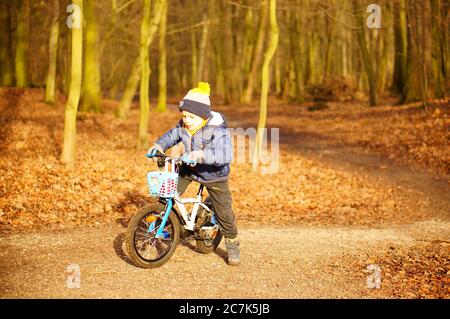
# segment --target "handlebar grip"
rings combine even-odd
[[[162,153],[158,151],[156,151],[158,152],[154,155],[148,153],[144,155],[148,158],[155,158],[153,157],[160,158],[166,158],[167,156]]]

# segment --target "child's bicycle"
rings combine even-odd
[[[157,155],[159,168],[164,167],[164,171],[149,172],[147,176],[150,194],[159,199],[157,203],[147,206],[138,212],[130,219],[125,236],[126,247],[130,258],[135,265],[144,268],[150,268],[159,267],[171,258],[181,237],[193,235],[196,241],[198,251],[206,254],[214,251],[220,244],[222,236],[213,211],[211,202],[206,199],[203,203],[202,198],[203,186],[201,184],[195,198],[181,198],[177,192],[178,170],[181,163],[180,158],[174,158],[164,155]],[[192,212],[188,211],[185,204],[193,204]]]

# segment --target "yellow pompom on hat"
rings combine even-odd
[[[193,89],[192,88],[189,92],[204,94],[208,96],[210,95],[210,87],[208,83],[206,82],[199,82],[197,87]]]
[[[188,92],[180,103],[179,107],[180,111],[186,111],[192,113],[201,117],[205,119],[209,118],[211,114],[210,95],[210,85],[206,82],[199,82],[197,87],[192,89]]]

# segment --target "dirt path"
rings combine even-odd
[[[346,146],[336,146],[319,139],[309,138],[302,139],[301,143],[293,143],[294,136],[285,134],[280,137],[282,145],[292,148],[303,156],[320,161],[329,165],[334,169],[349,172],[356,171],[360,174],[364,174],[368,178],[375,179],[388,182],[406,190],[415,190],[424,197],[428,197],[432,199],[432,205],[436,212],[437,216],[444,218],[450,218],[450,202],[448,194],[450,194],[450,181],[447,177],[420,170],[399,165],[390,159],[386,157],[360,153],[356,152],[353,148]]]
[[[359,258],[372,258],[381,248],[395,246],[407,249],[419,241],[432,239],[444,241],[449,238],[450,223],[439,221],[428,222],[386,229],[314,228],[241,229],[243,264],[238,268],[227,266],[223,258],[225,254],[223,242],[216,253],[205,255],[195,252],[192,240],[186,240],[180,245],[172,259],[160,268],[152,270],[140,269],[130,265],[123,251],[123,228],[119,226],[39,233],[18,234],[0,238],[0,258],[1,262],[0,295],[7,298],[11,297],[66,298],[86,297],[183,298],[311,298],[343,298],[354,297],[359,298],[374,297],[392,297],[391,286],[375,291],[366,287],[366,276],[364,266],[354,271],[345,266]],[[72,263],[79,264],[81,271],[81,289],[68,289],[65,284],[65,268]]]

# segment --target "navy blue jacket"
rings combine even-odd
[[[230,164],[233,159],[233,149],[230,134],[227,128],[226,121],[220,113],[211,111],[211,115],[204,126],[191,136],[185,127],[183,127],[183,120],[180,120],[177,126],[171,129],[158,139],[154,144],[159,150],[163,152],[180,142],[184,144],[185,152],[196,151],[200,154],[202,154],[202,158],[198,160],[199,163],[193,167],[187,166],[185,167],[189,177],[201,183],[214,182],[227,180],[230,172]]]

